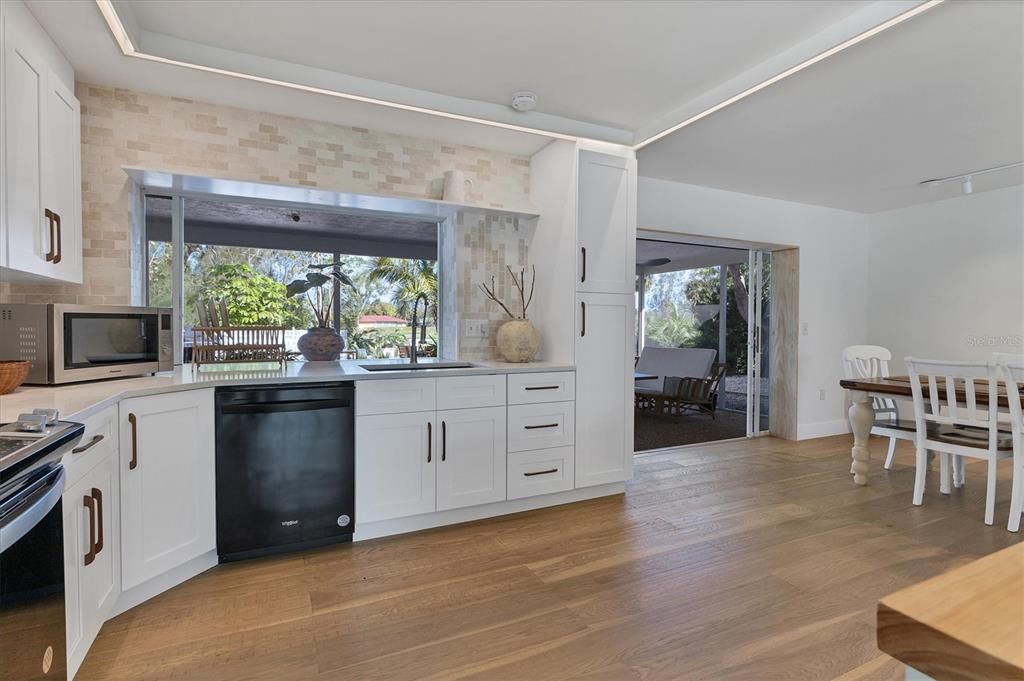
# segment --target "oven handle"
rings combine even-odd
[[[36,488],[30,488],[24,492],[27,500],[36,497],[28,507],[15,514],[9,519],[0,524],[0,553],[4,552],[12,546],[36,526],[56,505],[60,500],[64,490],[65,474],[63,467],[59,467],[55,476],[50,478],[46,487],[42,489]]]

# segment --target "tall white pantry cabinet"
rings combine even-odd
[[[636,160],[634,152],[620,147],[555,141],[533,156],[531,163],[531,200],[542,214],[532,234],[529,255],[538,272],[538,283],[546,293],[542,301],[531,306],[531,315],[542,332],[542,357],[547,361],[573,363],[576,369],[576,403],[575,488],[622,482],[632,477],[633,437],[633,367],[635,319]]]

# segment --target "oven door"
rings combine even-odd
[[[0,662],[0,681],[31,681],[67,678],[66,657],[63,528],[61,496],[64,488],[64,470],[59,464],[51,464],[0,488]]]
[[[159,311],[145,308],[105,306],[99,307],[53,305],[54,317],[52,322],[54,383],[61,383],[154,373],[160,370],[161,340]]]

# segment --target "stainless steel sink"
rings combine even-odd
[[[369,372],[403,371],[418,370],[434,370],[474,368],[476,365],[464,362],[423,362],[425,363],[365,364],[359,366]]]

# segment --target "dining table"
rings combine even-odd
[[[840,380],[840,386],[848,391],[852,402],[848,412],[848,416],[854,439],[851,451],[853,477],[856,485],[866,485],[868,481],[870,454],[868,446],[869,437],[875,418],[872,402],[875,397],[913,402],[910,376],[889,376],[891,377],[851,378]],[[988,407],[989,403],[989,387],[986,379],[976,379],[975,384],[976,405]],[[1004,413],[1009,412],[1009,403],[1005,385],[999,384],[997,394],[997,409]],[[966,402],[966,390],[961,382],[955,385],[958,401]],[[946,388],[943,380],[938,382],[939,399],[946,399]],[[923,377],[922,392],[925,399],[930,398],[927,377]],[[1024,393],[1022,393],[1022,404],[1024,404]]]

